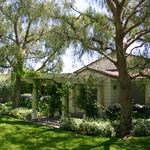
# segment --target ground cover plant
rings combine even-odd
[[[88,150],[120,150],[130,150],[134,149],[141,150],[149,150],[150,141],[150,137],[142,137],[138,138],[132,137],[126,140],[123,140],[119,138],[104,138],[96,137],[84,136],[76,134],[69,132],[65,132],[61,130],[57,129],[54,129],[46,126],[42,126],[38,125],[12,118],[8,117],[1,116],[0,119],[0,149],[3,150],[28,150],[32,149],[39,150]]]

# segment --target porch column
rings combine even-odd
[[[62,114],[61,119],[68,118],[69,116],[69,95],[65,93],[62,97],[61,99],[62,103]],[[69,92],[69,91],[68,90],[68,92]]]
[[[99,84],[98,86],[97,84],[97,101],[98,101],[100,105],[104,106],[104,89],[103,84]]]
[[[100,105],[101,103],[101,89],[100,85],[97,85],[97,101]]]
[[[148,81],[145,85],[145,102],[146,104],[150,104],[150,82]]]
[[[77,85],[72,85],[69,91],[69,110],[71,113],[75,113],[76,111],[76,100],[77,94],[76,96],[77,89]]]
[[[37,115],[36,106],[37,92],[36,87],[36,83],[37,82],[33,81],[33,85],[32,94],[32,114],[31,115],[32,119],[37,119]]]

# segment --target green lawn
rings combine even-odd
[[[146,137],[134,138],[124,141],[118,138],[104,138],[94,137],[84,136],[68,132],[63,131],[56,129],[51,129],[48,127],[25,122],[17,119],[6,117],[0,117],[0,150],[149,150],[150,148],[150,137]]]

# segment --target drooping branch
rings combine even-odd
[[[130,32],[137,27],[141,25],[146,18],[146,16],[140,21],[139,21],[124,31],[124,35],[128,34]]]
[[[144,31],[140,31],[139,34],[133,39],[131,38],[127,41],[130,41],[127,45],[126,48],[126,49],[132,44],[138,40],[140,40],[141,37],[149,33],[150,33],[150,30],[142,30]],[[131,41],[131,40],[132,40],[133,41]]]
[[[139,45],[134,47],[134,48],[131,49],[129,54],[127,54],[127,56],[131,56],[129,55],[132,54],[133,51],[139,48],[143,47],[143,45],[147,42],[141,42],[143,43]]]
[[[15,66],[8,57],[7,55],[5,58],[13,69],[15,68]]]
[[[52,57],[58,52],[58,49],[54,50],[51,54],[49,54],[47,58],[42,64],[36,71],[40,71],[41,70],[45,67],[47,63],[50,59]]]
[[[99,53],[105,57],[113,63],[114,63],[115,66],[117,62],[113,59],[106,53],[104,52],[108,49],[112,49],[109,47],[101,48],[103,47],[99,48],[93,47],[90,45],[85,44],[85,42],[82,42],[86,48],[87,47],[89,49],[93,50]],[[103,44],[103,42],[93,38],[90,40],[97,42],[99,42],[102,46]],[[80,41],[81,41],[81,40],[80,39]]]
[[[124,29],[126,30],[128,23],[133,16],[140,11],[137,9],[147,0],[142,0],[131,10],[133,10],[130,15],[126,18],[126,20],[124,24]]]

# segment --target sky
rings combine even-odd
[[[63,71],[61,72],[66,73],[70,73],[81,68],[81,67],[85,66],[90,63],[98,59],[99,58],[98,55],[94,54],[92,56],[89,54],[84,54],[80,60],[80,61],[74,56],[73,55],[73,49],[69,48],[68,48],[65,55],[63,55],[63,60],[64,64]]]

